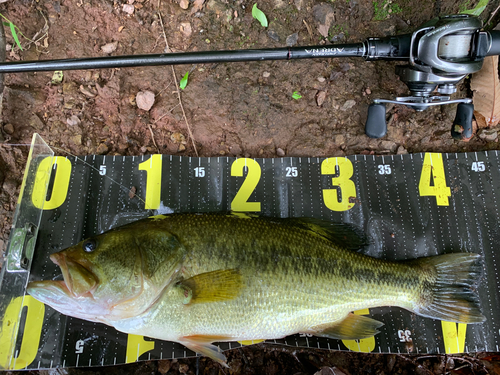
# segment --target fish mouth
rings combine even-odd
[[[75,297],[80,297],[88,293],[90,293],[96,288],[98,281],[95,275],[80,263],[69,257],[62,252],[58,253],[55,253],[50,256],[51,261],[59,266],[61,270],[64,280],[60,283],[64,283],[67,290],[70,293]]]

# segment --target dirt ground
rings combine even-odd
[[[40,133],[49,145],[74,154],[140,155],[154,153],[209,156],[221,155],[255,157],[307,156],[339,156],[364,153],[387,154],[428,151],[456,152],[498,149],[498,137],[477,133],[468,142],[452,140],[450,133],[456,107],[452,105],[435,107],[421,113],[399,105],[388,108],[389,129],[383,139],[370,139],[364,133],[367,108],[373,99],[409,95],[407,88],[395,74],[393,62],[366,62],[360,58],[327,59],[186,65],[174,67],[177,81],[189,70],[189,81],[179,98],[171,66],[71,71],[65,71],[61,82],[53,82],[53,72],[5,74],[1,117],[0,154],[0,249],[5,248],[29,148],[7,144],[30,144],[33,133]],[[208,0],[199,8],[200,0],[50,0],[44,1],[12,0],[0,4],[0,13],[15,24],[29,40],[19,35],[24,50],[19,50],[7,26],[7,61],[116,55],[162,53],[167,43],[172,52],[284,47],[288,44],[305,45],[360,42],[369,37],[411,32],[419,25],[438,15],[453,14],[476,5],[477,0],[335,0],[323,2],[316,0],[260,0],[257,5],[267,16],[270,25],[265,29],[252,16],[253,2],[245,0]],[[110,369],[101,372],[216,374],[220,373],[355,374],[363,373],[390,374],[477,374],[498,373],[498,354],[479,354],[474,357],[427,356],[423,358],[390,355],[382,356],[307,350],[299,351],[267,345],[259,345],[236,350],[229,354],[231,370],[225,370],[205,359],[153,362]],[[138,108],[136,96],[141,90],[155,93],[154,105],[148,110]],[[459,87],[456,97],[471,96],[467,78]],[[499,4],[491,0],[482,16],[485,21]],[[292,97],[294,91],[302,96],[298,100]],[[102,373],[93,369],[79,373]],[[490,24],[498,23],[498,14]],[[186,119],[192,132],[190,137]]]

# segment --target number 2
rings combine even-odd
[[[261,167],[255,160],[247,158],[241,158],[234,161],[231,166],[231,176],[242,177],[245,166],[247,170],[247,175],[235,197],[231,203],[231,210],[235,211],[252,212],[261,211],[261,202],[248,202],[248,200],[255,189],[261,177]]]

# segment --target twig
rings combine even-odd
[[[149,124],[147,124],[150,131],[153,143],[158,153],[160,153],[159,149],[155,141],[155,139],[154,134],[152,129],[151,124],[147,123]]]
[[[491,14],[488,20],[485,25],[488,25],[491,21],[497,12],[500,8],[500,4]]]
[[[179,103],[183,114],[184,120],[185,120],[188,132],[191,139],[194,150],[197,157],[199,156],[190,127],[182,102],[178,82],[175,71],[173,66],[171,66],[172,68],[172,72],[174,79],[178,96]],[[170,50],[168,43],[164,26],[162,19],[161,13],[159,10],[158,13],[163,32],[164,37],[166,46],[165,48],[165,52],[169,54]]]

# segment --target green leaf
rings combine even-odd
[[[15,41],[17,46],[22,50],[23,50],[22,46],[21,45],[15,29],[15,25],[11,22],[9,24],[10,30]]]
[[[63,76],[63,71],[54,71],[53,76],[51,82],[56,85],[61,83],[63,80],[64,74]]]
[[[180,81],[179,85],[182,90],[184,90],[187,85],[188,82],[189,70]]]
[[[292,95],[292,98],[296,100],[300,99],[301,98],[303,97],[296,91],[294,91]]]
[[[465,10],[460,13],[464,14],[468,14],[478,16],[482,13],[488,4],[489,0],[480,0],[476,7],[470,10]]]
[[[266,16],[261,10],[257,8],[257,4],[254,4],[252,10],[252,17],[256,19],[261,23],[262,27],[267,27],[268,25],[268,21]]]

